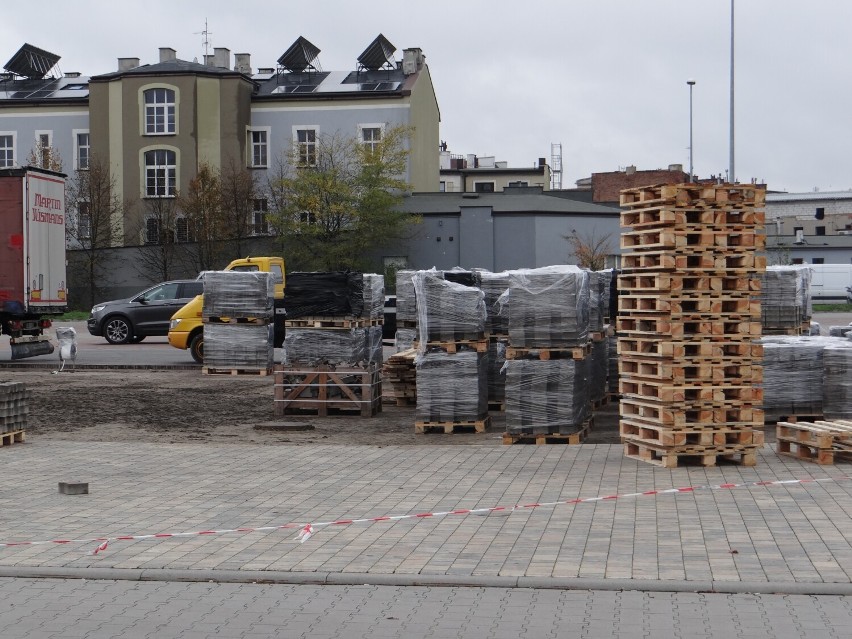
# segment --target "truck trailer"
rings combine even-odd
[[[45,332],[51,327],[53,318],[67,311],[65,174],[36,167],[0,168],[0,333],[10,336],[11,360],[52,353],[54,348]]]

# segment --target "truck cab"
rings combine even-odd
[[[203,323],[202,318],[203,294],[195,297],[173,315],[170,322],[168,337],[169,344],[175,348],[188,349],[195,362],[203,363]],[[286,270],[283,257],[248,257],[235,260],[225,267],[224,271],[255,271],[272,273],[274,281],[274,346],[277,348],[284,344],[285,322],[284,298]]]

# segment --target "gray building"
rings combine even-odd
[[[768,193],[766,199],[766,223],[767,245],[770,262],[812,264],[852,264],[852,191],[836,192]]]

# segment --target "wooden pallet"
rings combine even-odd
[[[763,250],[765,243],[765,235],[759,234],[753,229],[717,229],[706,227],[697,229],[679,230],[664,228],[645,229],[621,232],[621,248],[623,252],[653,250],[680,250],[684,249],[725,251],[730,250]]]
[[[821,464],[833,464],[837,460],[852,461],[852,421],[824,421],[816,420],[812,422],[779,422],[776,426],[777,453]]]
[[[483,433],[490,425],[490,417],[487,416],[482,419],[477,420],[450,422],[426,421],[421,421],[415,422],[415,433],[420,434],[430,433],[438,431],[446,434],[450,434],[466,432]]]
[[[486,353],[488,350],[489,341],[486,336],[485,338],[467,339],[462,339],[449,341],[431,340],[427,342],[426,349],[439,349],[451,354],[466,350],[474,350],[480,353]]]
[[[667,380],[680,385],[695,382],[711,382],[715,384],[760,384],[763,379],[763,366],[757,361],[752,359],[730,360],[714,360],[680,363],[680,360],[633,358],[619,358],[619,375],[626,377],[659,380]]]
[[[216,367],[204,366],[202,369],[202,375],[247,375],[266,376],[272,372],[269,367]]]
[[[589,418],[583,422],[578,431],[570,434],[550,433],[505,432],[502,436],[502,441],[504,445],[524,444],[527,445],[532,444],[536,445],[559,444],[575,445],[580,444],[587,438],[593,426],[594,422],[594,418]]]
[[[700,297],[683,297],[679,295],[672,296],[661,292],[646,292],[644,293],[623,293],[618,298],[619,312],[623,314],[644,314],[655,313],[664,314],[674,319],[696,314],[713,315],[738,315],[757,319],[761,317],[761,301],[750,293],[746,297],[737,292],[729,295],[724,293]]]
[[[525,347],[507,346],[505,360],[525,359],[538,359],[544,361],[562,359],[584,360],[591,354],[592,350],[591,344],[587,344],[582,346],[555,348],[543,348]]]
[[[743,405],[761,404],[763,399],[763,388],[749,385],[707,384],[696,383],[688,384],[677,384],[667,381],[619,378],[619,391],[623,396],[669,403],[719,404],[724,403],[732,406]]]
[[[411,348],[390,356],[382,368],[383,381],[390,385],[391,389],[390,395],[395,398],[397,406],[411,406],[416,405],[416,371],[415,360],[417,353],[416,349]]]
[[[766,267],[766,256],[751,252],[745,253],[737,251],[729,251],[726,255],[713,251],[701,253],[694,251],[682,254],[674,251],[648,251],[650,252],[622,254],[622,271],[674,271],[683,272],[687,271],[704,272],[720,274],[751,274],[764,271]]]
[[[505,412],[506,404],[505,399],[501,401],[488,401],[488,412]]]
[[[628,441],[671,448],[688,446],[709,447],[763,446],[765,437],[763,431],[748,427],[741,428],[720,426],[708,427],[697,425],[691,428],[682,428],[674,429],[638,421],[623,419],[619,421],[619,433],[623,441]]]
[[[25,442],[25,430],[16,430],[3,433],[0,433],[0,446],[10,445],[14,443],[21,443]]]
[[[382,411],[382,385],[380,372],[377,366],[371,365],[366,368],[320,366],[313,368],[307,368],[292,366],[276,366],[274,370],[274,413],[276,417],[300,413],[321,416],[358,414],[363,417],[371,417]]]
[[[326,317],[316,316],[309,316],[285,320],[285,328],[304,328],[343,329],[362,328],[383,325],[383,318],[363,318],[331,316]]]
[[[618,333],[625,336],[651,337],[660,336],[674,341],[701,340],[710,336],[726,339],[732,341],[758,339],[762,333],[760,321],[749,321],[755,318],[740,316],[704,316],[699,319],[674,319],[667,317],[650,315],[648,316],[621,316],[616,319]]]
[[[673,273],[657,272],[655,273],[637,273],[618,275],[618,286],[621,295],[637,295],[646,294],[657,295],[665,299],[679,299],[685,297],[706,297],[712,295],[712,299],[718,299],[721,294],[730,298],[738,296],[757,296],[761,290],[761,279],[752,275],[691,273]]]
[[[803,413],[795,414],[780,415],[776,413],[769,413],[765,415],[765,422],[768,424],[775,424],[783,422],[792,423],[810,423],[822,421],[824,417],[822,413],[810,412],[812,413],[801,412]]]
[[[688,359],[694,361],[749,357],[760,360],[763,356],[763,345],[746,341],[732,342],[724,339],[716,340],[709,339],[689,342],[683,341],[675,341],[659,337],[627,337],[619,336],[617,344],[617,352],[620,356],[653,357]]]
[[[686,229],[694,227],[705,228],[709,227],[747,229],[762,228],[765,224],[765,211],[751,208],[735,209],[720,209],[684,208],[668,205],[662,205],[622,211],[620,222],[622,228],[631,228],[635,230],[645,228],[668,227],[678,229]]]
[[[625,208],[633,208],[654,206],[664,204],[682,207],[705,207],[713,209],[743,207],[762,207],[765,202],[765,189],[751,185],[730,184],[712,185],[702,185],[690,183],[645,186],[627,189],[620,191],[620,207]]]
[[[668,468],[690,465],[713,466],[726,462],[731,462],[746,466],[755,466],[757,447],[745,447],[735,450],[718,449],[713,447],[702,449],[698,448],[682,451],[669,449],[634,441],[624,441],[624,456]]]
[[[208,316],[206,317],[202,317],[202,324],[225,324],[229,325],[238,324],[263,325],[270,323],[270,317],[235,317],[213,316]]]
[[[644,423],[672,429],[686,429],[699,427],[762,427],[764,423],[764,413],[762,409],[750,405],[736,406],[705,407],[689,405],[665,404],[653,401],[646,401],[622,396],[620,400],[620,413],[623,418]]]

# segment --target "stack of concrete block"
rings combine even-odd
[[[29,411],[29,402],[31,393],[22,382],[2,382],[0,386],[0,434],[3,438],[1,444],[10,443],[15,440],[14,434],[22,433],[26,430]]]

